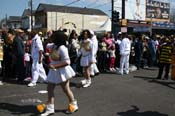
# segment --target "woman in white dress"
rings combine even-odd
[[[54,89],[57,84],[61,85],[62,88],[64,92],[68,98],[70,103],[67,111],[70,113],[72,113],[78,110],[78,106],[73,94],[70,88],[69,81],[69,79],[75,76],[75,72],[73,70],[70,65],[70,59],[68,54],[68,50],[66,46],[66,41],[67,37],[64,33],[60,31],[55,31],[57,32],[54,32],[51,38],[51,39],[53,43],[49,43],[48,42],[47,47],[51,49],[52,52],[50,54],[51,62],[48,67],[50,68],[49,71],[47,78],[48,86],[47,85],[48,95],[48,99],[46,107],[46,112],[42,114],[42,116],[46,116],[54,113]]]
[[[90,69],[90,67],[93,62],[93,53],[92,49],[93,45],[92,47],[92,41],[88,38],[90,38],[90,34],[89,30],[84,30],[82,33],[82,38],[80,52],[79,50],[78,56],[81,56],[80,63],[80,64],[84,69],[84,75],[86,79],[82,80],[81,82],[84,88],[85,87],[89,87],[91,84]]]

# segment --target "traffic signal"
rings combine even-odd
[[[120,13],[118,11],[114,10],[113,12],[112,10],[112,21],[115,22],[119,22],[119,17]]]

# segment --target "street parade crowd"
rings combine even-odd
[[[156,79],[170,79],[170,75],[171,67],[173,63],[175,63],[175,35],[162,35],[154,34],[151,36],[147,33],[140,33],[128,34],[123,32],[119,32],[116,34],[112,34],[111,32],[107,32],[98,34],[91,30],[83,30],[80,34],[73,30],[72,30],[69,35],[66,29],[54,31],[50,30],[44,33],[44,32],[33,30],[32,32],[28,32],[20,29],[13,30],[12,28],[7,31],[1,31],[0,52],[0,58],[2,70],[1,71],[1,78],[0,85],[3,85],[3,82],[7,82],[12,79],[15,79],[17,83],[21,84],[25,81],[30,81],[26,86],[31,87],[36,86],[39,80],[47,84],[48,97],[46,105],[46,111],[40,115],[45,116],[55,113],[54,106],[54,90],[56,85],[60,85],[63,91],[67,97],[70,103],[68,108],[67,113],[72,113],[78,110],[77,101],[69,85],[71,77],[80,76],[84,77],[81,81],[82,87],[86,88],[93,84],[91,78],[101,73],[110,72],[120,75],[130,74],[130,64],[134,65],[136,69],[153,67],[154,66],[159,67],[159,71],[157,75]],[[173,76],[172,79],[175,79]]]

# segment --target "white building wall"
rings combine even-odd
[[[22,19],[22,28],[29,29],[30,32],[31,28],[31,16],[27,16],[29,17]],[[33,28],[35,25],[35,17],[33,15]]]
[[[98,30],[101,25],[105,23],[105,21],[109,18],[108,16],[94,15],[90,15],[76,14],[68,13],[52,12],[47,12],[47,29],[50,30],[50,29],[55,30],[59,29],[60,27],[70,29],[76,29],[78,31],[82,31],[80,30],[85,29]],[[71,23],[69,24],[64,24],[68,22],[71,22],[75,24],[76,26],[76,28],[74,28],[74,27]]]

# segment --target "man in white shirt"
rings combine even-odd
[[[92,49],[93,55],[93,64],[91,64],[90,70],[90,74],[91,76],[95,76],[95,75],[99,74],[99,71],[96,64],[97,60],[96,62],[96,57],[98,49],[98,41],[96,36],[92,30],[90,30],[92,45],[93,51]]]
[[[123,37],[121,38],[123,38],[120,45],[120,54],[121,56],[120,61],[120,65],[119,74],[123,75],[123,72],[127,74],[129,74],[129,59],[131,48],[131,43],[126,33],[123,33]]]
[[[46,79],[46,74],[44,68],[43,69],[42,59],[43,55],[42,57],[43,50],[44,51],[41,39],[39,35],[34,31],[32,33],[32,39],[33,37],[32,41],[31,54],[32,60],[33,58],[32,67],[32,78],[31,82],[27,85],[30,87],[36,86],[36,84],[38,80],[39,76],[45,81]]]

